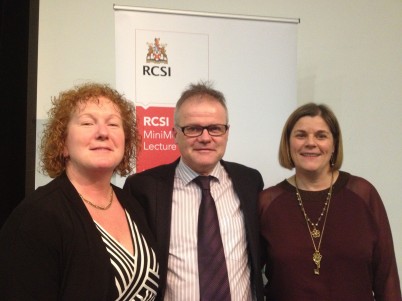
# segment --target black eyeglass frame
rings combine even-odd
[[[176,125],[175,127],[181,130],[183,134],[187,137],[189,137],[193,138],[201,136],[203,134],[204,130],[207,130],[208,134],[213,137],[219,137],[225,135],[228,129],[229,129],[229,125],[227,124],[210,124],[212,125],[204,126],[195,125],[183,126],[183,127]],[[185,132],[187,128],[196,128],[201,129],[201,132],[197,135],[189,135],[185,133]],[[218,127],[216,126],[225,128],[224,129],[224,132],[221,134],[214,134],[209,131],[212,130],[212,127]]]

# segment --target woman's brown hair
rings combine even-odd
[[[339,170],[343,161],[343,148],[341,130],[337,118],[331,109],[327,106],[323,104],[308,103],[301,106],[294,111],[288,118],[283,128],[280,142],[279,153],[279,162],[281,166],[288,169],[292,169],[295,167],[290,154],[290,144],[289,146],[290,135],[295,125],[300,118],[307,116],[313,117],[317,116],[321,116],[328,126],[332,134],[334,141],[334,152],[330,162],[332,170]]]

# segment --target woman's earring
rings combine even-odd
[[[333,152],[330,159],[330,166],[333,167],[334,167],[335,163],[333,156],[334,154]]]

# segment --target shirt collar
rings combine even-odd
[[[189,166],[184,163],[182,159],[180,159],[179,163],[176,168],[176,176],[181,179],[184,183],[186,185],[187,185],[195,179],[199,174],[191,169]],[[212,171],[209,175],[212,176],[218,180],[218,182],[221,182],[223,178],[224,168],[220,162],[218,162]]]

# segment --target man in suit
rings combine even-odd
[[[201,288],[199,270],[197,247],[197,226],[201,195],[201,190],[194,180],[198,176],[212,176],[210,191],[214,201],[219,221],[219,226],[226,264],[226,271],[230,292],[225,300],[239,301],[252,300],[263,300],[263,289],[260,261],[259,229],[256,203],[258,196],[264,185],[261,175],[257,170],[235,163],[222,160],[225,152],[229,134],[228,113],[224,96],[221,92],[214,90],[208,83],[192,84],[182,94],[176,105],[173,135],[180,151],[181,157],[173,163],[159,166],[131,176],[127,179],[124,187],[144,206],[151,229],[156,237],[160,263],[160,278],[161,284],[157,300],[200,300]]]

